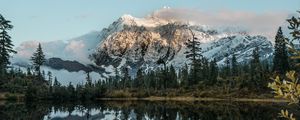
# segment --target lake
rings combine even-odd
[[[218,102],[214,101],[204,102],[196,101],[192,102],[174,101],[125,101],[113,101],[81,102],[76,102],[70,103],[60,102],[56,103],[50,102],[36,102],[32,103],[16,102],[12,102],[0,101],[0,119],[3,120],[110,120],[117,119],[140,120],[144,119],[165,120],[196,120],[200,119],[205,120],[242,120],[240,119],[249,120],[267,120],[278,119],[278,113],[282,109],[287,109],[295,113],[296,113],[297,118],[300,118],[300,113],[296,109],[297,107],[290,106],[287,108],[287,103],[276,103],[234,102],[226,101]]]

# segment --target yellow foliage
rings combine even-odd
[[[279,116],[285,118],[289,120],[296,120],[296,119],[291,112],[291,114],[288,114],[290,113],[286,110],[281,110],[281,113],[280,111]]]
[[[298,84],[298,79],[295,74],[295,71],[290,71],[286,73],[286,79],[280,80],[280,77],[278,76],[275,78],[273,82],[268,84],[268,87],[272,89],[274,90],[272,91],[276,94],[275,97],[278,98],[283,98],[287,99],[291,101],[291,105],[293,103],[299,103],[300,93],[300,84]]]
[[[298,83],[298,79],[295,74],[297,72],[293,71],[290,71],[286,73],[286,79],[280,80],[280,78],[281,77],[277,76],[276,77],[272,83],[268,83],[268,87],[272,89],[274,90],[272,91],[276,94],[275,97],[278,98],[283,98],[287,99],[291,101],[290,104],[294,104],[299,103],[300,95],[300,84]],[[281,110],[280,114],[279,112],[280,117],[282,117],[289,120],[296,120],[296,119],[291,112],[291,114],[286,110]]]

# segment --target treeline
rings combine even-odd
[[[200,90],[204,91],[207,89],[215,89],[216,91],[237,92],[237,90],[248,89],[250,93],[258,93],[266,91],[266,85],[271,74],[265,74],[271,72],[268,62],[259,62],[255,64],[254,54],[253,57],[253,64],[239,64],[235,61],[236,59],[234,54],[232,57],[226,57],[227,64],[219,68],[215,60],[208,62],[207,58],[204,61],[203,68],[199,71],[201,79],[197,78],[194,80],[190,69],[187,64],[177,72],[173,66],[165,66],[154,71],[150,71],[146,73],[142,69],[138,69],[135,79],[129,76],[130,68],[124,68],[121,72],[116,69],[116,76],[108,78],[106,80],[93,83],[89,73],[87,73],[86,82],[83,86],[79,84],[75,86],[70,83],[66,86],[61,85],[58,81],[56,77],[53,77],[51,72],[45,73],[43,70],[40,74],[28,69],[26,73],[23,72],[19,69],[11,70],[8,74],[10,80],[6,84],[2,85],[3,90],[13,93],[18,93],[25,94],[26,100],[36,100],[40,99],[55,100],[91,100],[104,97],[137,97],[160,96],[168,96],[170,90],[179,90],[177,89],[186,90]],[[178,93],[174,96],[180,96],[181,93]],[[257,49],[252,52],[255,54]]]
[[[197,63],[198,66],[194,68],[188,66],[187,64],[183,67],[176,71],[173,65],[168,66],[164,66],[156,70],[150,71],[146,73],[141,69],[137,69],[137,73],[135,78],[131,78],[129,75],[129,68],[124,68],[122,74],[117,74],[120,72],[116,70],[116,76],[107,79],[100,84],[108,91],[134,89],[137,91],[144,91],[147,93],[151,93],[154,91],[158,91],[163,92],[169,89],[180,89],[193,90],[197,89],[204,90],[210,88],[217,88],[223,87],[222,91],[228,88],[233,89],[249,89],[249,92],[263,92],[266,90],[266,86],[271,74],[271,67],[269,62],[265,61],[261,62],[259,59],[258,48],[253,51],[252,59],[250,63],[241,64],[237,62],[235,55],[229,56],[226,58],[224,66],[219,67],[215,60],[210,61],[205,58],[201,58],[201,63]]]

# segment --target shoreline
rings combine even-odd
[[[148,97],[110,97],[96,98],[93,100],[98,101],[140,101],[185,101],[189,102],[198,101],[205,101],[227,102],[256,102],[275,103],[287,103],[291,101],[285,99],[267,98],[244,98],[232,97],[224,98],[206,97],[201,98],[199,97],[188,97],[183,96],[173,97],[152,96]],[[0,101],[11,101],[9,100],[16,101],[24,101],[25,99],[23,94],[17,94],[5,93],[1,93],[0,96]]]
[[[261,102],[278,103],[287,103],[290,101],[288,100],[283,99],[267,98],[204,98],[186,97],[148,97],[142,98],[133,97],[129,98],[96,98],[96,100],[103,101],[110,101],[108,100],[117,101],[218,101],[218,102],[222,101],[241,102]]]

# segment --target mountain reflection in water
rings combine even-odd
[[[124,120],[122,119],[135,120],[149,119],[158,120],[158,119],[165,120],[189,120],[187,119],[196,120],[201,119],[208,120],[212,120],[216,119],[220,120],[224,119],[225,120],[246,119],[255,120],[264,119],[269,120],[278,118],[278,113],[282,109],[288,109],[296,114],[296,118],[300,118],[300,113],[293,107],[287,108],[285,103],[270,103],[226,102],[193,102],[157,101],[153,102],[147,101],[107,101],[87,102],[83,103],[79,102],[69,103],[54,103],[46,102],[24,103],[15,103],[3,101],[0,105],[0,118],[4,120],[18,119],[27,120],[97,120],[112,120],[117,119]]]

